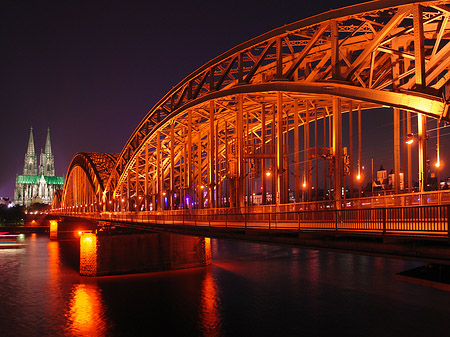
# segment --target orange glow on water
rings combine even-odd
[[[95,284],[77,284],[72,288],[71,295],[70,306],[68,314],[68,324],[66,328],[66,333],[77,336],[102,336],[106,334],[107,326],[105,319],[105,309],[102,300],[101,293]]]
[[[212,274],[211,268],[208,268],[205,275],[202,286],[201,323],[204,336],[215,336],[220,335],[221,327],[221,319],[219,310],[220,302],[220,298],[219,298],[216,284]]]

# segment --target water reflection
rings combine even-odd
[[[101,293],[96,284],[77,284],[72,287],[69,305],[68,320],[66,329],[66,333],[76,336],[105,336],[107,329],[107,323],[105,319],[105,311],[106,309],[103,303]]]
[[[207,268],[204,279],[202,285],[201,310],[201,319],[200,317],[201,328],[205,336],[216,336],[220,335],[221,328],[222,326],[219,308],[220,306],[220,299],[218,293],[217,287],[212,273],[211,268]]]

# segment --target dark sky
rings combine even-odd
[[[1,46],[0,81],[1,85],[0,100],[1,115],[0,132],[2,139],[0,150],[0,196],[12,197],[16,173],[22,173],[30,126],[33,126],[37,153],[45,146],[46,129],[50,128],[57,175],[65,175],[71,159],[76,152],[119,152],[139,122],[159,99],[186,76],[211,59],[240,43],[283,25],[335,8],[360,2],[350,0],[338,1],[307,1],[275,0],[245,1],[44,1],[8,0],[2,2],[0,13],[0,36]],[[381,129],[389,135],[389,120],[377,119]],[[364,150],[364,156],[371,158],[371,150]]]

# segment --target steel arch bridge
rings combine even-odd
[[[256,185],[262,189],[262,204],[270,203],[283,204],[289,202],[289,180],[293,179],[295,202],[311,200],[313,184],[312,165],[323,159],[324,172],[331,169],[333,176],[324,178],[325,190],[341,191],[345,184],[346,167],[342,135],[342,114],[356,112],[360,121],[361,110],[388,107],[393,109],[394,127],[395,191],[399,192],[400,152],[400,116],[403,112],[409,122],[411,114],[418,114],[419,162],[419,180],[421,191],[425,190],[426,144],[426,117],[449,122],[450,36],[450,1],[421,1],[383,0],[370,2],[329,11],[273,30],[237,46],[208,62],[188,76],[165,95],[144,117],[118,155],[83,153],[76,155],[69,167],[60,203],[60,208],[81,207],[107,211],[161,210],[165,209],[239,207],[252,204]],[[317,128],[323,129],[322,147],[317,146]],[[333,199],[340,202],[342,193],[334,193]],[[315,136],[314,147],[310,143],[311,135]]]

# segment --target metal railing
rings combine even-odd
[[[428,238],[450,239],[450,204],[443,205],[409,206],[353,209],[349,208],[341,209],[330,209],[311,211],[284,211],[268,212],[264,210],[260,212],[236,212],[222,212],[219,208],[215,214],[212,209],[207,212],[200,210],[187,210],[156,212],[133,212],[59,213],[53,214],[86,218],[92,220],[131,224],[144,224],[235,229],[273,230],[295,232],[328,232],[378,236],[383,235],[397,235]]]

